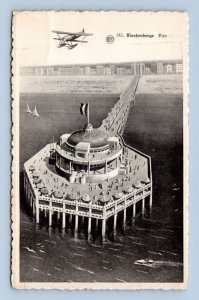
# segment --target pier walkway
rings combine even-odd
[[[129,85],[122,94],[121,94],[119,99],[103,121],[100,127],[100,129],[112,135],[117,135],[119,129],[119,132],[122,136],[124,130],[129,113],[131,103],[135,101],[135,96],[140,77],[136,76],[135,76]]]

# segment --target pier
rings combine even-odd
[[[121,95],[119,99],[99,128],[100,129],[93,129],[90,124],[84,130],[70,134],[63,135],[57,143],[48,144],[24,164],[24,189],[26,202],[35,218],[37,224],[44,220],[50,231],[54,223],[58,224],[64,234],[70,228],[76,238],[80,232],[81,228],[86,226],[86,235],[89,242],[92,238],[94,230],[100,232],[101,239],[103,243],[106,239],[107,223],[111,223],[112,229],[111,228],[113,238],[117,236],[118,216],[122,214],[122,227],[124,231],[127,223],[127,209],[130,213],[131,219],[135,219],[137,210],[138,203],[141,203],[141,212],[143,215],[147,204],[151,210],[152,204],[152,174],[151,159],[149,156],[126,144],[122,136],[126,123],[131,105],[135,100],[135,94],[139,81],[139,77],[134,77],[131,83]],[[80,139],[80,137],[92,134],[94,137],[90,144],[86,141],[79,140],[77,144],[75,144],[77,137]],[[53,157],[54,163],[51,162]]]

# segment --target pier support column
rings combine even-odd
[[[151,191],[149,203],[149,206],[151,210],[152,208],[152,189]]]
[[[47,211],[48,210],[44,209],[44,216],[46,219],[47,215]]]
[[[123,213],[123,230],[127,229],[126,228],[126,208],[125,206]]]
[[[115,239],[117,232],[117,214],[118,213],[114,214],[114,218],[113,227],[113,236]]]
[[[63,211],[62,216],[62,229],[65,229],[65,213]]]
[[[40,220],[39,215],[40,212],[39,207],[36,207],[36,224],[39,224],[39,218]]]
[[[52,212],[53,211],[49,210],[49,227],[53,226],[52,225]]]
[[[136,214],[136,203],[134,203],[133,206],[133,218],[135,218]]]
[[[75,218],[75,237],[77,237],[78,229],[78,224],[79,218],[78,220],[78,216],[76,213]]]
[[[53,215],[52,208],[52,201],[49,201],[49,228],[51,228],[52,224],[52,213]]]
[[[92,240],[91,239],[91,217],[89,217],[88,220],[88,241]]]
[[[57,218],[59,221],[60,217],[60,212],[57,212]]]
[[[102,243],[106,242],[105,241],[106,227],[106,219],[102,219]]]
[[[142,214],[144,214],[145,208],[145,198],[143,198],[142,201]]]

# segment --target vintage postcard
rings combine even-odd
[[[183,12],[125,12],[26,11],[13,13],[12,24],[12,175],[12,286],[21,289],[138,289],[183,289],[187,287],[188,277],[188,14]]]

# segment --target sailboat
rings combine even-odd
[[[36,117],[40,117],[40,116],[37,111],[36,106],[35,107],[35,108],[33,112],[33,115]]]
[[[27,107],[26,111],[28,114],[32,114],[32,112],[29,107],[27,103]]]

